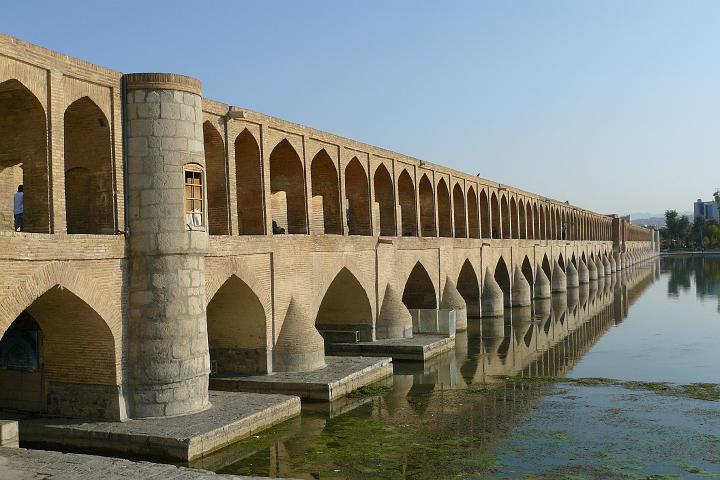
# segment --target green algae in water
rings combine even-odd
[[[495,376],[494,378],[513,384],[569,383],[584,386],[617,386],[629,389],[650,391],[661,394],[690,398],[708,401],[720,401],[720,384],[708,383],[675,384],[668,382],[657,382],[622,380],[600,377],[574,378],[541,376],[537,377],[521,376],[503,376]],[[477,393],[482,393],[493,390],[495,384],[484,384],[472,386],[467,390]]]
[[[376,396],[383,395],[391,391],[391,387],[387,385],[381,384],[372,384],[361,387],[345,396],[348,398],[355,399],[359,398],[363,398]]]

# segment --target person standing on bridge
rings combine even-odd
[[[17,190],[13,197],[14,229],[16,231],[23,231],[24,202],[23,184],[17,186]]]

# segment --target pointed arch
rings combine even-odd
[[[0,153],[4,154],[0,158],[0,190],[2,197],[0,204],[0,229],[6,231],[14,231],[13,196],[19,185],[24,184],[24,222],[23,231],[45,233],[49,233],[49,184],[46,112],[38,98],[23,84],[19,80],[11,79],[0,83]]]
[[[468,189],[466,197],[467,199],[468,234],[469,238],[480,238],[481,236],[479,217],[478,202],[475,190],[471,185]]]
[[[319,308],[315,321],[316,328],[327,341],[332,341],[334,332],[342,330],[354,330],[359,332],[360,341],[372,341],[373,319],[371,304],[367,293],[356,277],[344,266],[334,278],[324,295]]]
[[[479,200],[481,232],[481,237],[487,239],[492,238],[491,229],[490,208],[487,195],[484,189],[480,189],[480,200]]]
[[[523,239],[527,238],[527,233],[528,229],[526,213],[525,205],[523,200],[518,201],[519,225],[519,238]]]
[[[228,204],[228,188],[225,157],[225,147],[223,139],[220,133],[210,121],[204,121],[203,126],[203,132],[207,187],[207,200],[208,230],[210,235],[230,235],[230,214]]]
[[[89,97],[85,96],[77,100],[67,107],[64,116],[65,195],[67,230],[69,234],[80,233],[115,234],[113,171],[110,128],[108,120],[102,111]]]
[[[5,330],[0,341],[0,382],[0,407],[33,412],[46,412],[52,415],[90,417],[120,420],[124,418],[124,410],[121,406],[119,357],[120,347],[106,320],[92,307],[69,289],[55,284],[30,303]]]
[[[547,240],[547,219],[546,208],[544,205],[540,205],[539,213],[540,231],[540,239]]]
[[[532,266],[529,258],[526,254],[521,265],[521,270],[526,280],[531,288],[531,292],[534,287],[534,274]]]
[[[398,178],[398,200],[400,207],[401,218],[400,231],[403,236],[418,236],[417,225],[417,215],[416,206],[415,187],[412,179],[406,169],[403,169]]]
[[[248,129],[244,129],[236,138],[234,142],[236,172],[235,177],[237,196],[238,230],[240,235],[261,235],[265,233],[265,224],[262,165],[260,150],[258,143],[253,135]]]
[[[247,374],[260,374],[269,372],[267,338],[267,315],[259,298],[247,284],[236,275],[231,275],[215,293],[207,306],[207,330],[212,370],[218,373]]]
[[[541,268],[542,266],[543,271],[549,280],[553,279],[552,278],[552,270],[546,253],[543,257],[542,263]]]
[[[510,196],[510,222],[511,226],[510,233],[511,238],[516,239],[520,238],[519,231],[518,216],[518,212],[517,203],[514,196]]]
[[[373,182],[375,201],[378,211],[379,217],[380,235],[385,236],[396,236],[395,204],[392,179],[386,167],[381,163],[375,171]]]
[[[290,234],[307,234],[305,191],[303,167],[302,162],[294,148],[287,139],[283,139],[272,151],[270,155],[270,172],[272,219],[276,224]]]
[[[531,202],[528,200],[525,204],[525,213],[526,211],[525,217],[526,233],[525,238],[530,239],[534,239],[534,217]]]
[[[541,218],[540,220],[541,213],[536,202],[533,202],[532,206],[534,223],[533,236],[534,239],[542,239],[541,226]]]
[[[502,226],[501,231],[503,239],[507,239],[511,238],[512,233],[511,228],[511,222],[509,209],[507,197],[503,193],[500,200],[500,206]]]
[[[506,307],[511,306],[511,278],[509,270],[503,257],[501,256],[498,261],[495,268],[494,275],[495,280],[503,291],[504,303]]]
[[[424,237],[431,237],[436,236],[435,221],[435,215],[432,185],[426,174],[423,174],[419,184],[420,221],[421,227],[421,235]]]
[[[453,210],[454,232],[454,236],[458,238],[467,238],[466,219],[465,196],[459,183],[456,183],[453,189]]]
[[[559,209],[555,208],[555,239],[557,240],[561,239],[561,225],[560,214]]]
[[[324,148],[319,150],[312,160],[311,165],[311,190],[313,214],[313,225],[323,225],[323,234],[342,234],[342,225],[340,209],[338,173],[334,163]]]
[[[351,235],[372,235],[369,198],[369,185],[367,176],[365,170],[357,157],[353,157],[345,168],[345,192],[347,203],[347,209],[346,214],[348,225],[348,233]]]
[[[425,267],[418,261],[413,268],[405,284],[402,300],[405,305],[408,309],[437,309],[437,294],[433,283]]]
[[[563,257],[562,253],[560,253],[558,259],[558,263],[561,269],[562,269],[564,273],[566,269],[565,261]]]
[[[497,197],[495,191],[491,195],[491,214],[492,220],[491,229],[491,238],[496,239],[502,238],[501,217],[501,213]]]
[[[441,178],[437,184],[436,193],[438,217],[439,237],[453,237],[452,224],[452,215],[449,191],[445,180]]]
[[[461,268],[457,281],[457,289],[465,301],[467,308],[467,313],[468,317],[479,317],[481,312],[480,309],[480,288],[476,272],[468,258],[466,259]]]

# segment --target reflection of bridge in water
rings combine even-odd
[[[550,391],[551,385],[544,382],[508,383],[498,376],[531,376],[554,377],[567,374],[608,330],[626,319],[630,307],[660,274],[659,261],[647,262],[597,282],[592,282],[568,294],[556,294],[546,302],[537,302],[532,310],[513,309],[500,319],[469,319],[467,332],[458,333],[455,350],[425,362],[396,362],[392,391],[382,397],[341,400],[330,405],[305,407],[303,416],[288,422],[260,448],[255,444],[241,444],[204,459],[196,466],[218,470],[234,463],[250,462],[268,466],[260,472],[269,475],[298,475],[298,458],[310,458],[313,467],[323,468],[323,459],[312,458],[311,448],[332,449],[333,436],[355,422],[360,426],[369,417],[399,429],[407,437],[408,445],[404,461],[409,465],[422,465],[430,461],[411,449],[409,445],[440,438],[473,438],[475,443],[468,445],[467,457],[478,456],[487,452]],[[494,384],[481,394],[468,392],[468,387],[486,383]],[[452,458],[438,458],[445,468],[453,468]]]

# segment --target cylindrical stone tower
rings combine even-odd
[[[202,410],[209,406],[208,393],[209,359],[206,323],[204,262],[208,241],[205,185],[201,93],[200,81],[175,74],[140,73],[126,75],[127,201],[129,236],[129,296],[128,353],[130,401],[130,416],[140,418],[182,415]],[[186,199],[186,185],[191,185],[190,196],[197,200]]]

